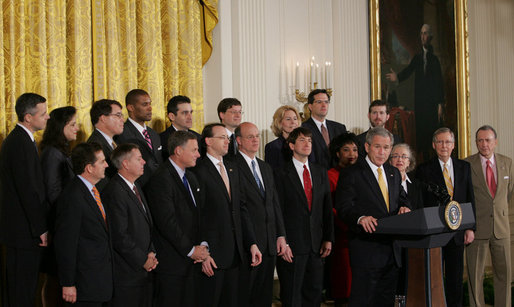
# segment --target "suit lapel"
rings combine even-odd
[[[397,195],[393,192],[398,189],[395,182],[394,173],[394,169],[391,168],[386,165],[384,165],[384,169],[388,185],[389,206],[389,212],[394,212],[397,208],[397,202],[394,196]]]
[[[497,171],[497,188],[496,195],[504,195],[501,190],[507,188],[504,184],[508,181],[505,181],[504,178],[509,176],[506,169],[505,160],[501,157],[499,155],[495,154],[495,159]],[[509,179],[512,180],[512,178]]]
[[[97,218],[107,232],[107,212],[106,215],[106,220],[104,220],[102,213],[93,195],[91,194],[92,192],[88,190],[87,186],[80,180],[82,179],[77,178],[80,182],[81,183],[81,187],[84,191],[84,197],[86,201],[89,205],[93,211]],[[104,212],[105,210],[105,205],[104,207]],[[103,202],[102,205],[103,207]]]
[[[253,187],[258,193],[260,195],[262,195],[258,186],[257,185],[255,178],[253,175],[252,170],[251,170],[243,156],[239,153],[236,157],[237,160],[241,167],[239,168],[241,169],[243,174]],[[262,174],[262,169],[259,163],[259,168],[261,168],[261,176]]]
[[[385,202],[383,195],[382,197],[382,192],[379,187],[377,179],[367,161],[363,159],[364,160],[359,160],[358,163],[362,163],[364,167],[364,171],[362,172],[362,176],[366,179],[363,181],[367,182],[372,190],[373,195],[375,195],[380,202],[384,211],[387,212],[387,206]]]
[[[315,122],[314,122],[312,118],[308,118],[310,119],[305,123],[309,122],[308,123],[311,127],[311,132],[317,136],[312,138],[315,139],[320,140],[320,144],[324,150],[328,150],[327,147],[327,146],[319,129]],[[329,139],[330,137],[330,131],[329,133]],[[328,132],[328,128],[327,126],[327,130]]]
[[[203,161],[207,169],[207,172],[210,173],[210,176],[213,180],[218,186],[218,189],[221,189],[224,193],[225,196],[230,203],[230,198],[228,194],[228,192],[222,178],[221,179],[221,175],[217,169],[217,168],[208,157],[205,157]],[[228,174],[228,171],[225,166],[225,168]],[[229,175],[229,179],[230,181],[230,177]]]
[[[153,140],[150,136],[150,138],[152,142],[152,149],[151,150],[147,143],[145,138],[143,136],[133,124],[133,123],[128,120],[127,120],[125,124],[125,128],[128,128],[133,138],[139,141],[144,149],[152,154],[153,157],[154,153],[153,150],[154,152],[153,144],[155,144],[154,138]],[[151,137],[149,131],[147,126],[147,131]]]
[[[138,211],[144,216],[147,222],[151,225],[151,223],[150,218],[148,212],[144,210],[146,209],[148,211],[148,207],[143,199],[143,194],[141,193],[141,189],[140,189],[136,186],[138,189],[142,198],[143,203],[145,207],[146,208],[144,209],[143,208],[139,202],[139,200],[134,192],[121,177],[118,174],[114,176],[111,180],[116,180],[125,191],[130,198],[132,199],[132,203],[136,206]]]
[[[286,163],[285,169],[292,184],[296,190],[299,196],[300,195],[303,202],[303,206],[305,210],[309,211],[308,206],[307,197],[306,197],[304,188],[297,172],[292,160]]]
[[[188,205],[194,208],[196,208],[195,204],[192,199],[189,191],[187,191],[184,184],[182,179],[177,172],[174,167],[168,159],[167,162],[167,166],[171,176],[175,183],[184,195],[187,195],[188,203]],[[186,171],[186,178],[188,178],[189,183],[189,179]]]

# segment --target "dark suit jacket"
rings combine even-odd
[[[97,189],[101,192],[108,182],[110,178],[117,174],[117,170],[111,161],[110,157],[113,150],[111,146],[103,136],[97,129],[94,129],[91,135],[86,142],[91,143],[97,143],[101,145],[104,154],[109,167],[105,171],[105,177],[96,184]]]
[[[265,192],[263,197],[257,184],[252,171],[241,154],[240,153],[234,158],[239,167],[240,177],[241,191],[245,196],[248,213],[253,225],[257,244],[262,254],[276,255],[276,241],[279,236],[285,236],[285,229],[281,210],[273,176],[273,171],[269,165],[260,159],[256,158],[261,174]]]
[[[145,190],[155,223],[155,233],[154,242],[157,252],[159,263],[156,271],[176,275],[186,275],[190,268],[193,264],[193,260],[187,256],[192,247],[201,243],[199,233],[199,211],[174,167],[168,158],[155,172],[146,186]],[[199,184],[194,174],[190,171],[186,169],[186,175],[197,206],[201,205],[202,201]]]
[[[1,208],[0,225],[0,241],[10,247],[19,248],[37,248],[40,241],[40,236],[48,230],[47,223],[47,213],[48,207],[45,197],[45,190],[41,166],[36,147],[27,133],[22,127],[16,126],[6,138],[3,143],[0,153],[0,204]]]
[[[321,133],[312,118],[310,118],[302,124],[302,127],[308,128],[312,133],[312,152],[310,156],[313,158],[308,160],[324,167],[326,171],[332,167],[332,162],[329,151],[328,147],[325,142]],[[339,123],[331,120],[326,120],[327,129],[328,131],[330,140],[347,131],[345,125]]]
[[[143,267],[147,259],[148,252],[155,251],[151,240],[153,224],[150,212],[145,198],[140,187],[136,184],[145,207],[146,213],[141,205],[135,193],[119,175],[115,175],[111,179],[101,194],[103,204],[107,213],[110,217],[110,228],[112,241],[114,261],[114,282],[116,285],[133,286],[141,286],[147,283],[148,272]]]
[[[474,213],[475,211],[475,204],[472,181],[471,178],[471,168],[468,162],[455,158],[451,158],[452,160],[454,175],[454,194],[452,199],[460,203],[472,203]],[[427,184],[435,184],[446,191],[446,187],[442,171],[438,158],[435,158],[423,164],[422,164],[417,167],[416,175],[418,179]],[[440,204],[437,198],[431,193],[426,193],[425,200],[425,207],[443,205],[447,204]],[[455,243],[459,245],[463,245],[464,239],[464,231],[458,231],[454,237]]]
[[[357,136],[357,139],[359,143],[360,144],[355,144],[359,147],[358,148],[359,157],[366,157],[367,154],[365,150],[366,134],[369,132],[369,128],[368,130],[362,133]],[[393,145],[398,144],[403,142],[403,139],[399,136],[395,134],[393,134]]]
[[[124,125],[123,133],[115,137],[115,141],[119,144],[128,143],[133,143],[139,146],[142,156],[146,163],[144,167],[144,174],[136,180],[143,187],[149,179],[151,175],[163,161],[161,141],[158,133],[149,127],[147,125],[147,131],[150,137],[152,144],[152,150],[148,145],[145,139],[133,124],[128,119]]]
[[[162,156],[163,160],[166,160],[170,155],[168,149],[168,141],[171,134],[176,131],[174,127],[172,125],[169,127],[164,131],[159,134],[161,143],[162,145]],[[201,139],[201,135],[196,132],[196,131],[189,129],[187,130],[197,137],[198,144],[200,145]]]
[[[77,301],[104,302],[111,300],[113,289],[113,275],[112,254],[109,230],[94,197],[80,178],[75,177],[63,191],[58,200],[55,237],[54,241],[58,267],[59,278],[61,286],[75,286],[77,290]]]
[[[324,241],[334,242],[334,231],[331,195],[327,172],[321,167],[315,164],[309,163],[312,181],[312,209],[309,211],[307,199],[301,181],[292,161],[287,162],[284,168],[275,172],[276,177],[275,180],[280,201],[288,242],[294,255],[305,255],[311,252],[319,254],[321,246]]]
[[[52,146],[48,146],[41,152],[41,162],[47,198],[50,204],[54,204],[59,196],[64,187],[68,184],[75,175],[72,169],[71,159],[58,149]]]
[[[256,243],[255,236],[252,231],[253,227],[249,218],[248,214],[244,201],[240,192],[240,175],[237,166],[226,159],[223,161],[230,181],[231,197],[229,195],[219,172],[209,158],[206,156],[199,160],[193,170],[200,182],[200,186],[205,202],[200,205],[200,223],[201,241],[208,242],[211,256],[216,263],[219,269],[226,269],[231,267],[236,264],[245,262],[244,255],[244,249],[248,250],[251,245]],[[239,259],[235,259],[236,254]]]
[[[392,261],[400,262],[399,248],[393,250],[393,236],[366,233],[357,223],[358,219],[362,216],[372,216],[378,219],[397,214],[400,207],[411,207],[404,189],[401,185],[401,176],[398,170],[387,163],[383,165],[388,184],[389,204],[390,208],[388,213],[386,204],[377,181],[369,165],[365,159],[360,159],[353,165],[341,170],[336,190],[336,198],[335,207],[338,215],[349,227],[349,241],[351,265],[366,268],[378,268],[383,267]]]

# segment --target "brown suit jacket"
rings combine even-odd
[[[495,153],[495,157],[497,170],[497,189],[494,200],[492,197],[488,188],[483,170],[480,161],[480,154],[478,153],[464,159],[471,164],[471,173],[475,198],[476,214],[476,224],[475,239],[489,239],[493,233],[496,239],[508,238],[510,236],[509,217],[509,202],[511,202],[514,195],[514,170],[511,159],[500,154]]]

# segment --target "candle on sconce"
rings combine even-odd
[[[314,65],[313,61],[311,61],[310,66],[310,77],[309,82],[311,90],[312,89],[314,85],[314,72],[315,74],[314,69]],[[314,60],[314,57],[313,58]]]
[[[298,62],[296,62],[295,75],[295,85],[294,83],[295,89],[299,89],[300,87],[300,75],[299,71],[300,63]]]
[[[326,65],[326,87],[328,88],[332,88],[332,79],[331,75],[332,71],[332,66],[331,62],[327,62]]]
[[[317,84],[317,88],[321,88],[321,84],[320,73],[319,65],[317,64],[316,63],[315,77],[315,81]]]

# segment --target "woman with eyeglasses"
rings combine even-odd
[[[76,140],[78,128],[76,120],[76,109],[70,106],[55,109],[49,114],[50,118],[47,123],[40,146],[41,152],[41,161],[47,199],[50,205],[49,220],[49,228],[52,234],[54,228],[55,214],[55,207],[56,201],[64,187],[74,176],[70,159],[71,149],[70,143]],[[61,291],[57,278],[57,273],[53,243],[47,247],[43,256],[42,265],[42,270],[46,275],[43,286],[42,292],[43,306],[62,306]]]
[[[297,110],[293,106],[286,105],[278,108],[273,115],[273,121],[271,127],[272,132],[278,137],[275,140],[270,142],[265,145],[265,161],[272,166],[273,169],[279,169],[283,167],[286,160],[291,158],[291,151],[286,145],[286,141],[291,131],[300,126],[300,116]]]
[[[333,252],[327,262],[326,270],[330,279],[329,296],[333,298],[335,302],[335,306],[342,306],[347,303],[350,295],[351,283],[351,274],[348,241],[348,227],[341,219],[337,217],[335,209],[334,210],[335,240],[333,248]],[[358,141],[356,135],[352,133],[343,133],[332,140],[329,146],[330,154],[334,158],[336,166],[328,170],[328,174],[332,196],[334,198],[340,171],[356,163],[358,158]]]

